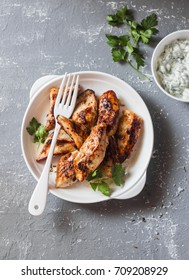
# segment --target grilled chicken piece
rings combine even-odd
[[[77,150],[75,151],[62,156],[59,161],[57,168],[56,177],[56,182],[55,186],[58,188],[63,188],[73,184],[76,181],[75,170],[73,166],[73,162],[75,158],[79,152]]]
[[[117,145],[117,153],[118,151],[117,158],[117,162],[121,163],[125,161],[130,155],[137,141],[141,131],[142,123],[142,119],[134,113],[128,110],[124,110],[121,117],[119,121],[118,128],[116,132],[115,137]]]
[[[92,128],[91,132],[89,136],[85,141],[81,147],[79,152],[74,161],[74,166],[77,180],[82,181],[87,178],[87,176],[97,168],[100,164],[104,158],[106,150],[108,143],[108,138],[106,134],[106,124],[102,123],[101,123]]]
[[[73,139],[77,148],[80,149],[84,141],[87,137],[87,130],[83,125],[82,129],[77,123],[75,123],[71,120],[66,118],[66,117],[59,115],[57,119],[58,122],[69,136]]]
[[[104,159],[100,165],[99,168],[101,170],[104,177],[112,177],[112,167],[116,164],[117,160],[117,146],[115,140],[115,139],[113,136],[109,138],[109,142]]]
[[[54,151],[54,155],[57,155],[66,154],[75,150],[76,148],[75,143],[71,137],[61,128],[58,136],[56,145]],[[50,147],[52,141],[53,135],[53,131],[47,138],[39,155],[37,156],[36,161],[40,161],[47,158]]]
[[[98,123],[102,123],[102,122],[106,123],[107,127],[107,135],[110,136],[114,135],[117,129],[119,114],[120,105],[119,107],[119,101],[117,97],[115,92],[111,90],[109,90],[101,95],[99,99],[99,112]]]
[[[78,96],[76,106],[72,116],[71,119],[76,123],[85,125],[86,127],[90,129],[96,124],[97,116],[97,100],[95,94],[93,90],[87,89]]]
[[[49,97],[50,101],[49,111],[47,117],[47,119],[45,127],[46,130],[49,131],[53,129],[54,129],[55,125],[54,108],[55,103],[59,88],[55,87],[54,87],[50,89],[50,93]],[[79,93],[81,90],[81,88],[79,84],[78,91]],[[70,87],[68,87],[68,89],[67,94],[69,91]]]
[[[55,125],[54,108],[55,103],[58,92],[59,89],[56,87],[54,87],[50,89],[50,97],[49,95],[50,103],[49,112],[47,116],[47,119],[45,127],[46,130],[49,131],[53,129],[54,129]]]

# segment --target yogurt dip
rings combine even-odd
[[[184,99],[189,101],[189,40],[185,39],[179,39],[174,41],[165,47],[164,52],[160,56],[157,62],[157,72],[159,80],[163,88],[170,94],[176,97]]]

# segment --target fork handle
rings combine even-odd
[[[48,188],[49,172],[53,155],[54,150],[56,143],[56,142],[60,128],[60,126],[57,122],[56,124],[54,132],[54,133],[50,147],[47,159],[44,167],[39,180],[35,188],[30,200],[29,204],[28,209],[30,213],[31,214],[36,216],[42,214],[45,208],[47,197],[48,192]]]

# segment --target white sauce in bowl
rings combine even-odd
[[[180,98],[189,100],[189,40],[183,39],[179,39],[174,41],[170,44],[165,47],[164,52],[160,56],[157,62],[157,72],[159,80],[162,86],[166,91],[172,95]]]

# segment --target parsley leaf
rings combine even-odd
[[[133,46],[131,45],[130,41],[128,41],[126,47],[129,54],[132,54],[134,50]]]
[[[92,172],[92,173],[88,175],[87,180],[92,182],[89,183],[94,191],[98,190],[99,191],[103,194],[107,196],[110,196],[110,188],[108,184],[106,182],[102,181],[98,181],[98,179],[102,178],[102,172],[98,169],[97,169]],[[96,179],[96,183],[95,181]]]
[[[48,133],[45,129],[44,125],[42,123],[38,128],[36,132],[35,131],[34,142],[44,143],[46,138],[48,135]]]
[[[97,187],[98,187],[98,183],[94,183],[90,182],[90,184],[93,190],[96,191]]]
[[[33,117],[29,124],[29,128],[28,126],[26,129],[30,135],[33,135],[37,130],[40,125],[40,123]]]
[[[123,35],[119,37],[119,45],[122,46],[123,46],[127,45],[130,40],[129,36],[127,35]]]
[[[139,41],[142,41],[142,43],[147,44],[149,44],[150,40],[151,40],[152,36],[158,33],[158,30],[154,27],[158,24],[157,15],[153,13],[141,21],[141,24],[138,23],[134,21],[130,21],[128,22],[130,26],[130,33],[132,37],[134,40],[135,44],[138,44]]]
[[[110,196],[110,188],[108,184],[106,182],[102,181],[103,182],[93,183],[91,182],[90,184],[94,191],[96,191],[98,188],[98,192],[99,191],[106,196]]]
[[[102,182],[98,184],[98,190],[103,194],[106,196],[110,196],[110,188],[108,184],[106,182],[102,181]]]
[[[92,173],[88,175],[87,180],[88,181],[94,180],[95,179],[102,178],[102,172],[98,169],[97,169],[92,172]]]
[[[108,38],[107,44],[111,47],[115,47],[119,45],[119,37],[114,35],[106,34],[107,40]]]
[[[157,26],[158,22],[157,17],[158,16],[154,13],[148,16],[144,19],[142,20],[141,25],[144,30],[147,30],[152,28],[153,27]],[[157,28],[156,30],[158,31]]]
[[[119,48],[113,48],[112,51],[112,57],[114,62],[121,61],[125,61],[126,55],[126,50],[122,48],[118,49]]]
[[[117,10],[116,14],[110,15],[107,16],[106,19],[109,25],[114,26],[119,26],[125,23],[132,18],[131,12],[129,11],[127,6],[124,7],[124,8]]]
[[[139,51],[137,48],[134,48],[132,56],[133,55],[134,56],[136,63],[136,67],[138,70],[140,66],[144,67],[145,64],[144,57]]]
[[[106,34],[107,40],[108,38],[107,44],[112,47],[124,46],[127,45],[127,44],[129,40],[129,36],[127,35],[119,36],[119,37],[114,35],[108,34]]]
[[[48,131],[45,130],[45,126],[42,124],[41,124],[33,117],[29,124],[29,125],[26,129],[28,133],[32,136],[34,136],[34,140],[33,138],[34,143],[39,142],[39,144],[42,143],[44,143],[45,140],[48,135]]]
[[[112,178],[114,182],[117,186],[120,186],[124,184],[125,178],[125,170],[122,166],[121,164],[115,164],[112,169]]]
[[[131,35],[134,40],[135,44],[137,44],[138,43],[140,38],[140,33],[139,35],[136,29],[137,28],[131,28],[130,33]]]
[[[144,56],[141,54],[137,53],[136,55],[135,53],[136,67],[138,70],[140,66],[144,67],[145,63],[144,60]]]
[[[145,31],[140,31],[140,33],[141,39],[144,44],[148,44],[150,39],[152,35],[152,31],[150,29]]]

